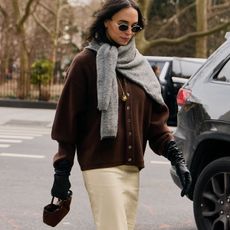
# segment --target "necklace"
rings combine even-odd
[[[121,89],[122,93],[121,101],[122,100],[124,102],[126,102],[128,100],[127,93],[125,93],[124,88],[123,90],[122,84],[119,78],[116,79],[118,79],[118,83]]]

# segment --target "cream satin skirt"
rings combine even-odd
[[[122,165],[122,166],[98,169],[88,170],[82,172],[86,189],[88,193],[91,206],[97,230],[134,230],[136,215],[138,199],[139,187],[139,170],[136,166],[132,166]]]

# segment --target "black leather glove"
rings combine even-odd
[[[62,200],[63,200],[67,199],[68,195],[68,192],[71,186],[71,184],[69,180],[69,178],[71,167],[68,161],[64,160],[59,162],[55,165],[55,169],[54,180],[53,185],[51,191],[51,195]]]
[[[176,170],[176,172],[180,180],[181,184],[183,188],[181,192],[181,196],[187,195],[191,186],[192,180],[192,178],[190,172],[187,167],[181,151],[178,148],[175,142],[176,141],[170,141],[166,149],[166,157],[170,160],[172,165],[175,166]]]

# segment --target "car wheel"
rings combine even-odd
[[[230,157],[225,157],[214,161],[206,166],[198,178],[197,182],[195,186],[193,203],[194,213],[196,223],[199,230],[230,230]]]

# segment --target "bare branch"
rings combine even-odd
[[[7,12],[0,4],[0,14],[1,12],[6,19],[8,16]]]
[[[218,10],[218,11],[226,8],[230,6],[230,3],[229,2],[225,2],[225,3],[212,6],[211,9],[213,11]]]
[[[34,14],[32,15],[35,21],[43,30],[49,34],[52,39],[52,33],[45,24],[40,21],[38,17]]]
[[[39,2],[40,7],[41,6],[50,13],[54,16],[56,16],[56,15],[55,11],[54,11],[50,8],[44,3],[43,2]]]
[[[31,8],[33,3],[39,1],[37,0],[29,0],[26,5],[25,11],[23,16],[21,18],[18,24],[20,26],[24,24],[28,17],[29,17],[31,12]]]
[[[230,11],[229,6],[230,8],[230,3],[226,3],[224,7],[219,7],[211,8],[211,9],[208,14],[208,19],[210,19],[214,17],[225,13],[229,11]]]
[[[191,4],[184,8],[177,14],[172,16],[165,25],[161,26],[161,28],[157,31],[158,32],[154,34],[154,37],[157,37],[158,36],[170,26],[171,26],[171,25],[176,19],[180,17],[184,14],[191,9],[196,6],[196,3],[195,2]]]
[[[150,48],[153,47],[163,45],[175,45],[180,44],[187,41],[191,39],[200,37],[207,36],[214,33],[226,28],[227,27],[230,25],[230,21],[229,21],[225,23],[224,23],[213,28],[207,31],[197,32],[195,32],[189,33],[183,36],[173,39],[166,38],[162,38],[150,41],[145,41],[146,45],[144,52]]]

